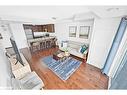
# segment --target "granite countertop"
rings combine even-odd
[[[31,42],[43,41],[42,40],[55,38],[55,36],[50,36],[48,37],[44,37],[40,38],[30,39],[28,40],[29,44]]]

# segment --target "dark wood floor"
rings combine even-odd
[[[100,69],[97,68],[88,64],[84,63],[83,62],[73,75],[72,73],[71,77],[66,81],[63,81],[59,78],[50,70],[45,66],[42,65],[41,63],[42,63],[41,59],[45,56],[51,55],[54,52],[58,50],[58,48],[53,48],[48,50],[42,51],[36,53],[31,55],[29,50],[27,49],[29,48],[25,48],[21,50],[28,62],[29,62],[31,69],[35,71],[40,77],[43,81],[45,85],[44,89],[107,89],[108,85],[108,77],[102,74],[101,73]]]

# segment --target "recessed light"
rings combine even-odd
[[[58,19],[56,17],[52,17],[53,21],[54,20]]]

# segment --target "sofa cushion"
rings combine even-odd
[[[12,89],[17,90],[21,89],[21,84],[19,80],[15,78],[10,79],[12,80]]]
[[[22,83],[21,88],[24,89],[33,89],[35,86],[40,85],[39,89],[40,88],[42,88],[42,82],[41,82],[36,78],[38,77],[32,77],[32,78],[28,80],[27,78],[27,81],[24,83]]]
[[[81,45],[80,45],[76,43],[69,42],[68,44],[68,48],[69,47],[76,49],[79,49]]]
[[[76,50],[76,49],[68,47],[68,52],[71,54],[81,58],[84,58],[84,55]]]
[[[38,89],[43,87],[44,85],[42,81],[39,77],[35,72],[31,72],[29,73],[28,73],[25,77],[20,80],[22,85],[21,86],[22,89]]]
[[[12,78],[12,89],[16,90],[21,89],[42,89],[40,88],[44,87],[43,81],[41,80],[37,74],[33,71],[33,72],[28,73],[26,76],[19,80],[20,79]]]

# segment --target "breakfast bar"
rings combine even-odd
[[[56,45],[56,42],[57,40],[55,36],[48,36],[50,37],[45,37],[30,39],[28,41],[28,45],[32,53],[36,52],[37,51],[47,49],[53,47],[57,46]]]

